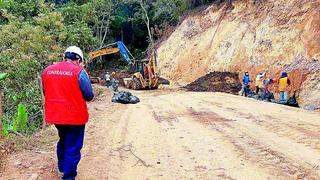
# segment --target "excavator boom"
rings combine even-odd
[[[131,63],[132,59],[134,59],[130,52],[127,48],[122,41],[116,41],[118,42],[114,43],[108,45],[103,48],[100,48],[89,53],[89,63],[94,59],[101,56],[105,55],[112,54],[120,52],[124,59],[130,63]],[[115,46],[117,47],[114,47]]]
[[[104,55],[112,54],[116,53],[120,51],[119,48],[110,48],[108,49],[102,49],[94,51],[89,53],[89,59],[91,60]]]

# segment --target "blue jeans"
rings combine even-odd
[[[265,100],[266,96],[266,89],[264,88],[262,88],[260,89],[262,93],[261,98],[263,100]]]
[[[261,89],[257,86],[255,86],[256,90],[255,93],[258,94],[259,93],[259,89]]]
[[[288,92],[280,91],[280,103],[285,104],[288,100]]]
[[[81,152],[80,152],[83,146],[84,135],[85,125],[55,125],[58,131],[58,134],[60,138],[57,144],[57,149],[58,165],[59,171],[64,173],[63,180],[74,180],[77,175],[77,166],[81,158]]]

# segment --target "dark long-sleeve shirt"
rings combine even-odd
[[[84,99],[87,101],[91,101],[94,97],[94,95],[90,80],[85,70],[82,70],[79,74],[78,78],[79,82],[80,89]]]

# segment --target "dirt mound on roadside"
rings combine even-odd
[[[185,86],[186,89],[190,91],[202,92],[206,91],[213,92],[223,92],[233,94],[238,94],[238,93],[241,89],[241,84],[239,80],[239,75],[238,73],[224,72],[212,72],[208,74]]]

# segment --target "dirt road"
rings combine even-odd
[[[160,91],[139,91],[133,93],[141,97],[141,103],[133,105],[114,104],[110,102],[110,94],[106,93],[88,106],[92,117],[87,127],[85,143],[82,153],[82,159],[79,166],[78,180],[95,179],[250,179],[320,179],[320,114],[315,112],[309,112],[302,110],[221,93],[203,93]],[[43,149],[25,151],[15,154],[8,158],[7,166],[0,175],[0,179],[57,179],[54,149],[56,140],[48,141],[47,149]],[[46,130],[55,135],[55,129]]]

